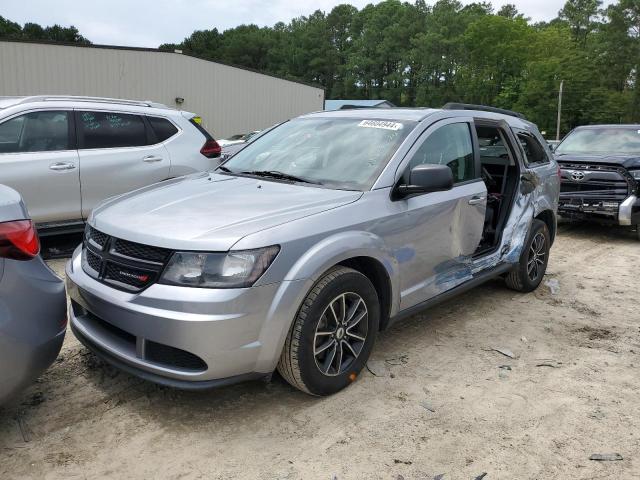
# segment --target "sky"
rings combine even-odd
[[[195,30],[216,28],[220,31],[242,24],[254,23],[260,26],[270,26],[280,21],[287,22],[296,17],[310,14],[317,9],[330,11],[333,6],[343,3],[349,3],[359,8],[369,3],[378,3],[376,0],[182,0],[0,0],[0,15],[17,23],[33,22],[46,26],[56,23],[65,26],[73,25],[87,38],[94,43],[101,44],[155,48],[164,43],[179,43]],[[495,10],[506,3],[514,3],[519,10],[534,21],[550,20],[555,17],[564,4],[564,0],[492,0]],[[471,0],[462,0],[463,4],[471,3]],[[430,5],[436,0],[427,0]]]

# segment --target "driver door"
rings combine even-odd
[[[410,253],[400,264],[401,299],[400,310],[416,305],[440,294],[472,278],[471,260],[481,240],[485,216],[487,192],[486,187],[480,176],[478,149],[472,119],[455,118],[438,122],[427,129],[416,143],[399,169],[403,184],[408,182],[410,170],[417,165],[426,163],[448,165],[453,172],[454,184],[452,190],[416,195],[400,200],[405,223],[404,236],[406,243],[403,250]]]

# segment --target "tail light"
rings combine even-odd
[[[200,151],[201,154],[208,158],[216,158],[220,157],[221,153],[221,148],[219,144],[213,139],[208,139],[203,146]]]
[[[40,250],[40,245],[37,233],[31,221],[29,220],[20,220],[0,223],[0,257],[18,260],[29,260],[37,256]]]

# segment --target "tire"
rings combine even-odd
[[[288,333],[277,369],[287,382],[293,386],[311,395],[322,396],[333,394],[343,389],[355,380],[367,361],[374,345],[380,319],[380,308],[377,292],[368,278],[359,272],[349,268],[339,266],[331,269],[316,283],[304,300]]]
[[[544,276],[548,264],[551,241],[549,230],[544,222],[535,218],[532,223],[531,228],[518,263],[511,272],[508,273],[505,279],[507,287],[520,292],[530,292],[538,288]]]

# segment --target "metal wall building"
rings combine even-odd
[[[209,61],[178,53],[150,49],[102,46],[77,46],[24,42],[0,41],[0,96],[16,96],[50,94],[98,96],[142,100],[150,100],[195,113],[203,117],[203,124],[215,138],[223,138],[233,134],[262,129],[300,114],[323,109],[324,97],[323,89],[240,68]],[[175,99],[184,99],[184,103],[178,104]]]

